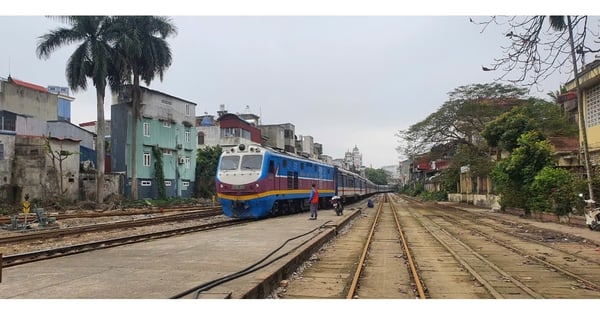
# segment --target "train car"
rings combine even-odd
[[[253,144],[239,144],[238,146],[225,148],[219,160],[216,177],[216,189],[218,199],[226,216],[237,218],[252,218],[256,219],[305,211],[309,208],[308,199],[312,184],[315,184],[319,192],[319,208],[328,207],[329,201],[335,192],[334,182],[335,168],[322,162],[305,158],[301,156]]]
[[[348,203],[357,201],[363,198],[367,195],[366,185],[366,181],[367,180],[355,173],[342,169],[336,167],[335,186],[335,194],[341,198],[343,203]]]

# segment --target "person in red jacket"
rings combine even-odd
[[[312,187],[311,192],[309,196],[310,210],[310,216],[309,220],[316,220],[317,218],[317,212],[319,199],[319,195],[318,191],[315,186],[315,184],[312,184]]]

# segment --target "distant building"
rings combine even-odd
[[[282,123],[284,124],[261,125],[259,127],[261,130],[264,139],[264,145],[280,149],[286,152],[296,153],[295,134],[295,126],[290,123]]]
[[[362,164],[362,155],[360,151],[356,145],[355,144],[354,150],[353,148],[352,152],[348,151],[345,153],[344,160],[343,164],[345,169],[351,170],[356,172],[360,172],[361,169],[363,169]]]
[[[195,121],[197,136],[197,148],[202,149],[208,146],[215,146],[219,144],[220,136],[220,129],[217,120],[214,115],[208,115],[206,112],[204,115],[196,117]]]
[[[319,157],[314,153],[314,141],[312,136],[306,136],[298,135],[296,138],[295,145],[296,149],[296,153],[307,158],[311,158],[316,159]]]
[[[388,181],[388,183],[393,184],[397,184],[400,180],[399,166],[397,165],[388,165],[390,166],[385,166],[381,167],[387,174],[389,176]]]

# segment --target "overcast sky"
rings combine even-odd
[[[482,33],[480,27],[469,22],[469,18],[479,14],[420,15],[406,15],[397,8],[389,11],[379,9],[372,14],[360,7],[331,16],[337,7],[313,8],[307,12],[294,8],[299,14],[291,14],[287,11],[249,10],[242,14],[225,6],[192,15],[195,11],[174,11],[173,21],[178,29],[177,35],[168,39],[174,60],[161,82],[158,77],[149,88],[196,103],[196,114],[215,114],[222,103],[230,113],[250,112],[260,116],[263,124],[293,123],[298,135],[309,135],[323,145],[324,153],[338,159],[357,146],[362,154],[364,166],[377,168],[398,163],[402,156],[395,150],[399,143],[395,133],[420,121],[438,109],[448,98],[448,93],[460,86],[481,83],[492,83],[500,73],[482,71],[482,66],[490,65],[495,58],[502,57],[502,47],[508,44],[501,28],[490,28]],[[66,86],[65,65],[75,46],[59,48],[46,60],[37,59],[35,52],[38,37],[63,24],[43,16],[47,14],[71,14],[88,12],[54,12],[55,6],[46,11],[37,12],[32,16],[19,10],[10,16],[0,16],[0,37],[4,44],[0,52],[0,76],[5,78],[9,76],[43,86],[52,85]],[[72,122],[76,124],[96,119],[95,90],[90,80],[88,91],[73,93]],[[558,73],[543,84],[541,92],[532,91],[532,95],[543,97],[571,78]],[[106,119],[110,119],[111,98],[106,96]],[[173,13],[168,10],[157,12],[139,12],[164,15]]]

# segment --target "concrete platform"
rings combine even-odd
[[[202,293],[198,298],[253,298],[271,289],[270,285],[277,285],[281,278],[272,274],[296,270],[293,261],[307,259],[286,253],[292,250],[311,248],[319,246],[335,235],[336,226],[352,216],[360,213],[360,209],[346,208],[343,216],[336,216],[334,210],[319,210],[318,220],[308,220],[309,214],[305,213],[257,221],[238,226],[127,245],[4,268],[0,285],[0,298],[7,299],[166,299],[174,297],[200,285],[225,276],[237,273],[255,264],[280,247],[266,262],[281,256],[279,260],[263,268]],[[194,298],[194,294],[190,294],[181,298]]]

